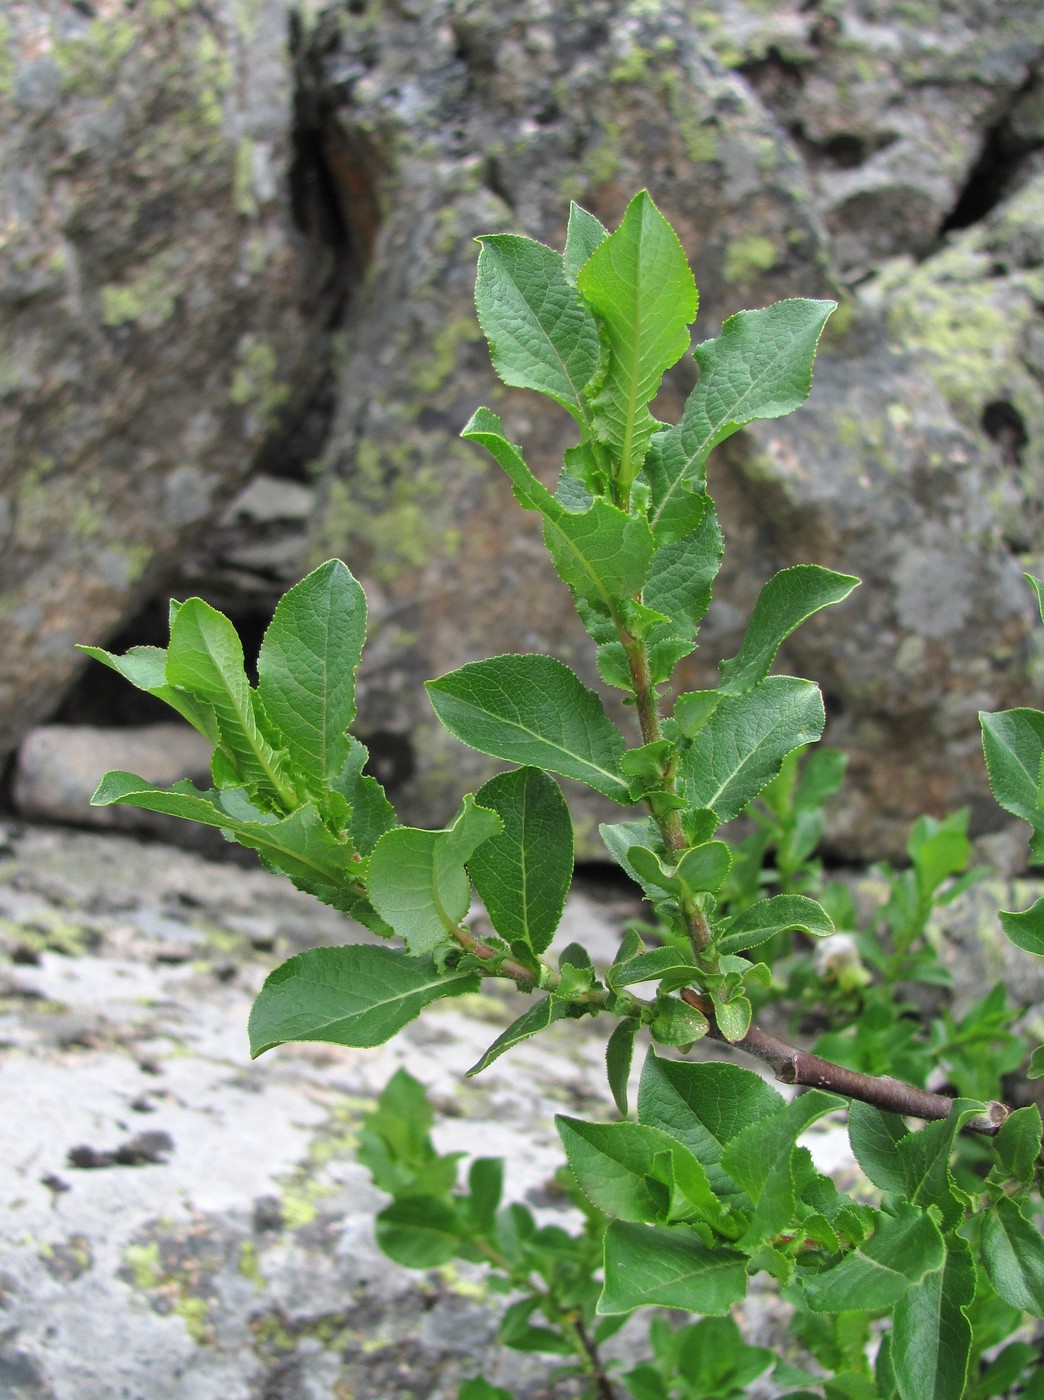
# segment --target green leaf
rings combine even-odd
[[[581,1189],[596,1208],[615,1219],[667,1223],[669,1218],[679,1219],[679,1209],[685,1217],[715,1218],[722,1212],[704,1172],[691,1153],[664,1131],[636,1123],[593,1124],[559,1114],[555,1120],[571,1168]],[[680,1199],[672,1187],[679,1178],[683,1183]]]
[[[1031,1055],[1030,1063],[1027,1073],[1027,1078],[1033,1079],[1037,1078],[1044,1077],[1044,1045],[1034,1047],[1034,1049]]]
[[[322,824],[313,805],[305,805],[284,819],[257,812],[252,820],[240,817],[220,806],[213,794],[203,793],[188,782],[177,783],[170,789],[162,789],[128,772],[114,771],[105,774],[91,800],[93,806],[125,804],[163,813],[227,831],[239,843],[258,852],[266,867],[290,878],[297,887],[346,912],[354,913],[363,894],[352,859],[352,847],[336,839]]]
[[[738,916],[720,925],[715,937],[715,945],[719,953],[738,953],[755,947],[780,933],[798,929],[813,937],[826,937],[835,932],[833,923],[826,911],[817,901],[801,895],[779,895],[758,901]]]
[[[505,471],[511,481],[515,497],[524,509],[537,511],[545,518],[544,538],[559,575],[580,597],[611,611],[618,601],[638,593],[646,579],[653,551],[653,537],[646,521],[616,508],[604,500],[594,500],[583,513],[573,513],[536,478],[525,463],[517,447],[506,440],[499,417],[483,407],[474,414],[460,436],[485,447]]]
[[[1012,1306],[1038,1317],[1044,1317],[1044,1239],[1036,1226],[1027,1219],[1013,1200],[1003,1196],[986,1215],[982,1235],[983,1262],[991,1284],[998,1295]]]
[[[400,950],[368,945],[308,949],[290,959],[270,973],[252,1007],[249,1022],[251,1056],[255,1058],[275,1046],[292,1041],[320,1041],[362,1048],[383,1044],[417,1016],[432,1001],[477,990],[479,978],[475,972],[440,974],[431,958],[414,958]]]
[[[343,768],[332,784],[333,789],[344,798],[350,809],[350,828],[352,842],[362,855],[369,855],[381,836],[397,824],[395,811],[388,799],[381,784],[364,770],[370,756],[366,746],[349,734],[349,749]]]
[[[600,243],[608,237],[608,232],[596,217],[575,203],[571,201],[563,260],[564,272],[569,282],[575,286],[578,274]]]
[[[482,237],[475,292],[479,323],[487,339],[494,369],[506,385],[540,391],[564,406],[583,429],[587,426],[588,410],[581,393],[600,367],[602,351],[597,322],[565,274],[562,256],[539,242],[509,233]]]
[[[580,781],[622,805],[630,802],[628,785],[620,773],[619,763],[625,748],[623,737],[607,716],[600,700],[564,663],[545,655],[508,655],[471,663],[425,685],[434,708],[444,727],[471,748],[509,762],[543,768]]]
[[[605,1235],[605,1283],[597,1307],[598,1314],[626,1313],[643,1306],[661,1306],[709,1315],[723,1314],[746,1293],[746,1259],[721,1244],[709,1249],[689,1228],[644,1225],[612,1220]]]
[[[749,620],[740,650],[734,658],[720,662],[722,681],[718,688],[722,694],[737,695],[750,690],[767,675],[780,645],[803,622],[819,610],[844,600],[860,582],[856,577],[834,572],[816,565],[799,565],[779,571],[762,589]]]
[[[661,947],[637,954],[612,966],[607,975],[608,982],[615,989],[644,982],[666,980],[669,991],[691,984],[697,974],[691,955],[675,947]]]
[[[495,812],[501,818],[502,832],[478,846],[468,863],[469,872],[497,933],[508,942],[521,940],[537,955],[548,947],[559,924],[573,872],[573,834],[568,808],[556,782],[538,769],[528,767],[495,776],[479,790],[475,799],[478,806]]]
[[[910,1133],[900,1116],[885,1112],[854,1099],[849,1107],[848,1128],[850,1143],[858,1164],[871,1182],[881,1190],[903,1195],[906,1184],[906,1171],[899,1144]]]
[[[655,532],[665,514],[674,508],[677,495],[705,478],[704,464],[713,447],[753,420],[784,416],[800,406],[810,391],[814,357],[823,328],[835,302],[788,298],[762,310],[741,312],[725,320],[720,337],[697,346],[693,353],[701,372],[677,426],[663,435],[660,445],[663,486],[654,497],[650,520]]]
[[[1042,1146],[1042,1124],[1040,1111],[1035,1103],[1012,1112],[1004,1122],[992,1140],[992,1146],[999,1163],[1007,1175],[1024,1184],[1030,1184],[1035,1176]]]
[[[640,1083],[638,1101],[638,1121],[663,1129],[691,1150],[706,1171],[716,1195],[736,1194],[737,1188],[720,1164],[724,1147],[749,1125],[768,1117],[786,1106],[783,1097],[755,1072],[726,1063],[694,1063],[662,1059],[651,1051],[645,1061]]]
[[[722,841],[710,841],[671,855],[671,864],[666,864],[656,852],[641,846],[632,847],[627,853],[628,862],[637,873],[642,883],[664,893],[675,894],[689,902],[697,892],[717,890],[727,876],[732,860],[730,848]]]
[[[991,713],[980,712],[983,748],[989,781],[996,801],[1001,807],[1028,822],[1039,841],[1044,835],[1044,810],[1041,805],[1040,786],[1041,765],[1044,760],[1044,712],[1026,707]],[[1036,859],[1044,859],[1032,846]]]
[[[398,826],[381,837],[370,858],[367,870],[367,893],[376,911],[406,943],[413,956],[429,953],[449,939],[455,926],[466,916],[471,900],[471,883],[465,866],[479,845],[501,832],[500,818],[476,805],[474,797],[468,794],[450,828],[433,831]]]
[[[801,1281],[806,1303],[813,1312],[836,1313],[852,1310],[891,1309],[912,1285],[919,1284],[930,1274],[941,1269],[945,1258],[945,1245],[938,1227],[930,1215],[912,1206],[904,1205],[896,1216],[880,1215],[873,1235],[834,1267],[803,1277]]]
[[[493,1230],[495,1215],[503,1193],[504,1158],[476,1158],[470,1164],[468,1176],[468,1209],[476,1230],[483,1233],[489,1233]]]
[[[190,598],[180,606],[172,623],[166,668],[168,684],[189,690],[196,699],[212,708],[221,738],[220,751],[236,776],[237,782],[218,782],[218,786],[244,785],[270,805],[292,808],[297,804],[292,788],[282,771],[282,757],[270,745],[259,728],[251,689],[245,672],[242,646],[233,624],[225,616],[199,598]]]
[[[566,1000],[549,995],[537,1001],[512,1023],[488,1048],[476,1063],[466,1073],[466,1077],[473,1077],[489,1066],[497,1058],[515,1045],[545,1029],[554,1022],[569,1015],[570,1005]]]
[[[625,1017],[618,1022],[607,1043],[606,1050],[606,1062],[609,1087],[618,1110],[624,1118],[628,1112],[628,1102],[627,1093],[633,1055],[634,1042],[641,1023],[637,1017]]]
[[[198,700],[192,694],[167,683],[167,649],[148,646],[131,647],[122,657],[93,646],[80,645],[76,648],[114,670],[136,688],[161,700],[181,715],[215,746],[220,742],[220,735],[212,706]]]
[[[258,660],[258,693],[269,721],[278,727],[290,759],[314,792],[319,792],[342,772],[349,755],[348,727],[355,718],[355,678],[365,637],[366,605],[363,590],[343,563],[330,559],[287,592],[277,606],[262,643]]]
[[[686,1051],[698,1040],[708,1033],[711,1024],[701,1011],[678,998],[662,995],[665,982],[661,980],[661,994],[656,1001],[656,1015],[649,1025],[650,1034],[657,1043],[679,1047]],[[674,979],[667,979],[667,985]]]
[[[757,1209],[746,1239],[751,1243],[770,1238],[791,1223],[796,1203],[792,1170],[792,1153],[798,1138],[811,1124],[826,1114],[846,1106],[843,1099],[816,1089],[811,1089],[771,1115],[748,1125],[725,1146],[720,1159],[721,1165],[746,1192]]]
[[[1044,622],[1044,579],[1038,578],[1027,572],[1023,575],[1033,587],[1037,600],[1042,622]]]
[[[577,286],[601,321],[610,356],[605,374],[592,401],[596,435],[613,449],[619,464],[619,483],[627,490],[641,465],[657,423],[647,407],[658,392],[663,373],[685,353],[689,345],[688,326],[695,317],[698,301],[695,283],[678,238],[644,190],[633,198],[617,231],[599,244],[577,276]]]
[[[599,825],[599,833],[610,855],[636,884],[640,885],[651,901],[660,897],[656,887],[645,885],[638,873],[630,864],[627,853],[634,847],[644,847],[663,852],[662,840],[655,822],[650,817],[631,821]]]
[[[513,1400],[511,1393],[506,1389],[492,1385],[482,1377],[474,1377],[463,1382],[458,1390],[457,1400]]]
[[[710,604],[714,579],[720,569],[724,553],[724,541],[713,503],[705,496],[700,498],[705,507],[697,525],[681,539],[659,544],[652,558],[642,596],[644,605],[669,620],[652,624],[646,639],[649,652],[650,679],[654,685],[669,680],[677,663],[694,649],[699,625]]]
[[[456,1256],[461,1243],[461,1224],[454,1206],[443,1198],[421,1195],[399,1197],[376,1216],[375,1235],[378,1246],[388,1257],[409,1268],[424,1269],[434,1268],[447,1263]]]
[[[1022,912],[999,911],[998,916],[1005,934],[1011,943],[1023,950],[1039,956],[1044,956],[1044,896],[1040,896],[1030,908]]]
[[[769,676],[743,695],[725,697],[707,720],[681,759],[679,777],[684,794],[691,806],[713,808],[721,822],[731,821],[779,771],[784,757],[795,749],[820,737],[826,719],[820,689],[810,681],[784,676]]]
[[[928,1274],[917,1286],[907,1289],[895,1305],[890,1351],[890,1359],[901,1400],[960,1400],[964,1396],[973,1332],[966,1311],[975,1297],[975,1267],[968,1244],[958,1236],[949,1238],[942,1268]]]

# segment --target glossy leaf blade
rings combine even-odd
[[[901,1400],[961,1400],[965,1390],[973,1331],[965,1311],[975,1296],[975,1267],[968,1244],[956,1235],[949,1240],[942,1268],[926,1276],[918,1285],[907,1290],[895,1305],[890,1350],[891,1363]]]
[[[740,650],[735,657],[720,663],[722,680],[718,688],[723,694],[739,694],[751,689],[767,675],[780,645],[803,622],[823,608],[843,601],[860,582],[856,577],[834,572],[816,565],[799,565],[779,571],[762,589],[750,618]]]
[[[309,949],[286,961],[269,975],[251,1010],[249,1024],[251,1054],[254,1058],[277,1045],[294,1041],[320,1041],[362,1048],[383,1044],[419,1014],[432,1001],[473,991],[480,985],[477,973],[441,974],[431,958],[418,959],[396,949],[367,945]]]
[[[778,895],[757,902],[725,925],[724,930],[715,940],[715,946],[720,953],[739,953],[757,946],[780,933],[797,929],[816,937],[827,937],[835,931],[833,923],[826,911],[817,901],[801,895]]]
[[[505,384],[544,392],[564,406],[582,426],[588,414],[581,394],[600,366],[602,351],[596,320],[566,276],[561,255],[533,239],[507,234],[482,237],[475,293],[479,322],[489,344],[492,365]]]
[[[543,1030],[569,1014],[569,1003],[563,999],[548,995],[539,999],[511,1024],[487,1049],[476,1063],[465,1074],[471,1078],[481,1072],[509,1049]]]
[[[258,659],[258,692],[268,719],[281,731],[288,754],[313,789],[320,789],[341,772],[349,754],[347,730],[355,717],[355,678],[365,637],[366,603],[362,588],[341,560],[328,560],[282,596],[264,636]]]
[[[1014,1307],[1044,1318],[1044,1241],[1039,1230],[1022,1213],[1013,1200],[1003,1198],[987,1212],[982,1237],[983,1261],[991,1284],[1000,1297]]]
[[[515,497],[525,509],[537,511],[544,517],[544,537],[558,574],[580,597],[610,610],[618,601],[638,593],[645,582],[653,552],[653,539],[647,521],[620,510],[604,500],[594,500],[581,512],[572,512],[536,478],[526,465],[518,448],[506,439],[499,418],[487,409],[478,409],[460,436],[486,448],[509,476]]]
[[[360,895],[351,893],[354,877],[351,846],[338,841],[321,823],[313,806],[302,806],[287,818],[264,820],[245,820],[226,811],[208,794],[200,792],[187,782],[164,790],[130,773],[116,771],[106,774],[92,798],[92,805],[126,804],[182,818],[229,832],[239,843],[257,851],[266,865],[291,879],[294,884],[335,907],[352,913]]]
[[[802,745],[819,739],[826,721],[820,689],[811,682],[787,676],[769,676],[745,694],[725,697],[712,713],[681,760],[680,775],[682,790],[691,806],[712,808],[723,823],[732,819],[776,776],[786,755]]]
[[[650,520],[654,527],[673,508],[676,495],[705,478],[705,462],[712,448],[751,421],[787,415],[803,403],[811,388],[813,362],[823,328],[836,304],[830,300],[786,299],[761,310],[740,312],[725,321],[720,337],[697,346],[693,353],[701,374],[686,403],[680,423],[664,435],[661,442],[663,488],[654,500]]]
[[[199,700],[212,707],[221,737],[222,747],[242,783],[253,786],[277,802],[293,796],[280,772],[281,760],[260,732],[254,710],[251,689],[245,673],[242,644],[230,620],[199,598],[190,598],[180,606],[172,623],[166,668],[168,684],[185,688]]]
[[[1011,943],[1023,950],[1044,957],[1044,896],[1040,896],[1028,910],[1020,912],[1001,911],[998,916],[1006,936]]]
[[[893,1307],[911,1286],[921,1283],[928,1275],[941,1269],[945,1256],[943,1237],[931,1216],[913,1207],[904,1206],[896,1217],[880,1215],[873,1235],[834,1267],[801,1279],[807,1305],[815,1312],[836,1313],[852,1310],[888,1309]]]
[[[783,1097],[755,1072],[724,1063],[693,1063],[663,1059],[651,1051],[644,1064],[638,1095],[638,1121],[661,1128],[689,1148],[705,1170],[717,1195],[736,1194],[738,1188],[720,1164],[727,1144],[751,1123],[767,1118],[786,1106]]]
[[[189,692],[169,685],[166,674],[167,652],[164,648],[145,646],[133,647],[121,656],[93,646],[80,645],[77,649],[115,671],[136,688],[157,698],[179,713],[215,746],[221,741],[212,706],[198,700]]]
[[[571,201],[563,259],[564,272],[570,283],[575,286],[578,274],[600,243],[608,237],[608,231],[595,216],[575,203]]]
[[[452,929],[466,916],[471,900],[471,883],[465,865],[480,844],[501,832],[499,817],[475,804],[473,796],[466,796],[451,827],[433,831],[404,827],[393,828],[380,838],[368,862],[367,889],[370,901],[379,914],[406,943],[413,956],[427,954],[449,939]]]
[[[643,1306],[662,1306],[708,1315],[722,1315],[746,1293],[746,1258],[722,1245],[709,1249],[691,1230],[612,1221],[605,1235],[605,1284],[596,1309],[601,1315],[628,1312]]]
[[[606,714],[601,701],[564,663],[545,655],[508,655],[468,664],[425,685],[436,713],[446,729],[474,749],[509,762],[545,768],[566,777],[577,779],[621,804],[630,804],[629,789],[618,768],[625,742]]]
[[[508,942],[521,939],[536,955],[547,949],[559,924],[573,873],[573,832],[568,808],[556,782],[539,769],[528,767],[494,777],[474,797],[479,807],[494,811],[501,819],[503,831],[479,845],[468,862],[469,872],[497,933]]]
[[[577,277],[577,286],[602,322],[610,354],[605,376],[593,401],[596,434],[613,448],[620,464],[620,479],[628,486],[641,464],[657,424],[648,407],[658,392],[663,373],[685,353],[689,344],[688,326],[695,317],[698,301],[695,283],[679,239],[644,190],[631,201],[619,228],[596,247]]]
[[[989,781],[996,801],[1001,807],[1026,821],[1037,831],[1044,830],[1044,814],[1040,799],[1040,780],[1041,764],[1044,757],[1044,712],[1028,708],[1017,708],[1004,711],[980,714],[984,753]]]

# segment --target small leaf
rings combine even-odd
[[[293,1041],[318,1041],[365,1048],[385,1043],[434,1000],[476,990],[480,982],[477,973],[440,974],[431,958],[416,959],[399,950],[371,945],[308,949],[283,963],[269,975],[251,1010],[249,1025],[251,1055],[253,1059],[277,1045]]]
[[[723,698],[682,757],[679,776],[684,793],[691,806],[712,808],[723,823],[732,820],[777,773],[785,756],[795,749],[820,737],[826,719],[820,689],[810,681],[784,676],[769,676],[745,694]]]
[[[909,1288],[895,1305],[891,1338],[890,1358],[901,1400],[961,1400],[965,1389],[973,1332],[966,1312],[976,1293],[976,1268],[967,1242],[957,1236],[949,1238],[942,1268],[927,1275],[916,1287]]]
[[[616,963],[609,969],[607,980],[614,989],[649,981],[667,980],[670,990],[689,985],[696,976],[696,969],[690,955],[675,947],[661,947],[637,954],[621,962]]]
[[[494,777],[479,790],[475,799],[479,807],[495,811],[502,821],[502,832],[478,846],[468,863],[468,869],[496,931],[507,941],[521,940],[537,955],[548,947],[559,924],[573,872],[573,833],[568,808],[556,782],[537,768],[522,768]]]
[[[768,1117],[786,1106],[782,1096],[754,1072],[731,1064],[707,1062],[699,1064],[663,1059],[650,1052],[646,1059],[639,1088],[638,1120],[663,1129],[690,1149],[703,1166],[717,1195],[735,1194],[738,1188],[720,1165],[724,1147],[749,1125]]]
[[[189,692],[169,684],[166,675],[167,649],[147,646],[132,647],[122,657],[92,646],[80,645],[76,648],[114,670],[138,689],[162,701],[179,713],[215,746],[221,741],[213,709],[210,705],[198,700]]]
[[[638,874],[643,884],[669,894],[675,894],[688,902],[696,893],[717,890],[727,876],[732,860],[730,848],[722,841],[710,841],[671,855],[672,864],[666,864],[656,852],[643,847],[633,847],[627,853],[628,862]]]
[[[704,479],[704,464],[713,447],[753,420],[784,416],[800,406],[809,393],[816,350],[825,322],[836,306],[835,302],[788,298],[762,310],[741,312],[725,320],[720,337],[697,346],[693,353],[701,374],[687,401],[679,424],[663,435],[660,445],[663,488],[655,494],[650,519],[655,534],[660,520],[671,510],[679,493]]]
[[[481,843],[501,832],[501,822],[496,815],[476,805],[474,797],[467,795],[451,827],[434,831],[403,827],[394,828],[379,839],[367,866],[367,893],[376,911],[405,942],[414,957],[430,952],[449,939],[454,928],[466,915],[471,901],[471,883],[465,866]]]
[[[463,1381],[458,1390],[457,1400],[513,1400],[511,1393],[506,1389],[492,1385],[482,1377],[476,1377]]]
[[[1036,1226],[1026,1219],[1015,1202],[1003,1196],[986,1214],[982,1236],[983,1261],[990,1281],[997,1294],[1012,1306],[1038,1317],[1044,1317],[1044,1239]]]
[[[1033,1079],[1044,1077],[1044,1045],[1034,1047],[1031,1057],[1029,1066],[1027,1072],[1027,1078]]]
[[[626,1117],[628,1113],[627,1091],[633,1056],[634,1042],[641,1023],[637,1017],[625,1017],[618,1022],[607,1043],[606,1050],[606,1063],[609,1086],[616,1106],[622,1117]]]
[[[823,608],[843,601],[860,582],[856,577],[834,572],[816,565],[798,565],[779,572],[763,587],[749,620],[742,644],[735,658],[720,662],[722,681],[718,689],[725,695],[740,694],[750,690],[767,675],[780,645],[803,622]]]
[[[690,1171],[698,1174],[702,1181],[707,1210],[716,1211],[717,1203],[701,1169],[690,1153],[667,1134],[657,1129],[635,1123],[594,1124],[558,1114],[555,1123],[574,1176],[586,1196],[597,1209],[613,1218],[634,1221],[667,1221],[671,1202],[670,1182],[656,1170],[657,1158],[662,1154],[687,1157]]]
[[[578,274],[600,243],[608,237],[608,232],[596,217],[575,203],[571,202],[563,260],[564,271],[569,282],[575,286]]]
[[[510,1025],[488,1048],[476,1063],[466,1073],[466,1077],[473,1077],[489,1066],[497,1058],[515,1045],[545,1029],[554,1022],[569,1015],[570,1004],[563,999],[548,995],[537,1001]]]
[[[544,392],[568,410],[583,429],[589,412],[581,394],[600,366],[602,351],[597,322],[566,275],[561,255],[537,241],[516,235],[500,234],[481,238],[475,294],[479,322],[488,341],[493,367],[506,385]]]
[[[242,644],[230,620],[199,598],[190,598],[180,606],[172,624],[166,667],[168,684],[188,690],[196,699],[212,708],[221,737],[220,751],[236,776],[236,782],[219,782],[219,786],[247,785],[270,804],[292,808],[296,804],[292,789],[282,772],[282,760],[263,735],[258,725],[250,686],[245,673]]]
[[[746,1293],[746,1261],[744,1256],[721,1245],[709,1248],[687,1227],[650,1226],[621,1221],[612,1221],[605,1235],[605,1284],[596,1309],[600,1315],[627,1312],[646,1305],[675,1308],[707,1315],[722,1315]]]
[[[817,901],[801,895],[778,895],[756,902],[741,914],[722,924],[715,937],[715,946],[719,952],[732,954],[751,949],[781,933],[797,929],[816,937],[824,937],[834,933],[834,925],[826,911]]]
[[[661,995],[656,1002],[657,1014],[649,1025],[650,1034],[657,1043],[687,1049],[709,1032],[710,1024],[701,1011],[678,998]],[[661,982],[661,990],[673,980],[667,979]]]
[[[1012,912],[1000,911],[998,915],[1005,934],[1011,943],[1023,950],[1038,956],[1044,956],[1044,896],[1040,896],[1030,908],[1022,912]]]
[[[574,590],[578,597],[611,611],[618,601],[637,595],[645,581],[653,552],[653,537],[645,519],[627,513],[601,499],[592,500],[582,512],[572,512],[536,478],[525,463],[518,448],[506,440],[499,417],[482,407],[474,414],[460,436],[485,447],[509,476],[516,500],[526,509],[539,512],[544,518],[544,538],[560,577]]]
[[[312,791],[320,790],[340,773],[348,759],[349,743],[346,731],[355,717],[355,678],[365,637],[366,605],[363,590],[343,563],[330,559],[283,595],[263,638],[258,660],[258,692],[268,720],[280,729],[288,753],[296,768],[307,778]]]
[[[992,1141],[992,1146],[999,1163],[1009,1176],[1027,1185],[1031,1183],[1035,1175],[1042,1146],[1042,1124],[1040,1111],[1035,1103],[1012,1112],[1002,1124]]]
[[[628,785],[620,774],[619,764],[625,747],[623,737],[607,716],[600,700],[564,663],[546,655],[508,655],[471,663],[425,685],[434,708],[446,729],[474,749],[510,762],[542,768],[579,780],[622,805],[630,802]]]
[[[689,347],[688,326],[695,317],[698,301],[695,283],[679,239],[644,190],[633,198],[618,229],[596,247],[577,277],[577,286],[601,321],[609,351],[608,367],[592,402],[597,436],[612,447],[619,462],[619,482],[628,488],[643,460],[657,422],[647,408],[658,392],[663,374]]]
[[[906,1171],[899,1144],[910,1132],[899,1115],[884,1112],[854,1099],[849,1108],[848,1121],[849,1140],[858,1164],[871,1182],[881,1190],[903,1195],[906,1182]]]
[[[240,844],[257,851],[266,867],[290,878],[295,885],[342,911],[355,914],[364,895],[349,845],[339,841],[323,826],[313,805],[300,807],[288,817],[276,818],[255,811],[253,819],[245,819],[222,807],[214,794],[201,792],[188,782],[180,782],[167,791],[127,772],[111,771],[104,776],[91,800],[92,805],[125,804],[185,819],[226,831]]]
[[[945,1256],[943,1238],[931,1215],[905,1204],[896,1216],[878,1215],[874,1235],[833,1267],[801,1279],[806,1302],[813,1312],[836,1313],[854,1310],[891,1309],[912,1285],[919,1284],[930,1274],[941,1269]]]
[[[454,1206],[443,1198],[421,1195],[410,1195],[398,1198],[377,1215],[374,1225],[376,1241],[383,1252],[396,1262],[410,1268],[429,1269],[445,1264],[455,1257],[461,1244],[461,1224]]]
[[[996,801],[1001,807],[1028,822],[1038,834],[1044,831],[1044,818],[1040,798],[1040,774],[1044,753],[1044,712],[1026,707],[991,713],[980,713],[983,747],[989,781]]]

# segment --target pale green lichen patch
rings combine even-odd
[[[173,250],[159,255],[121,282],[106,284],[100,288],[99,295],[102,324],[116,326],[133,322],[145,330],[157,330],[173,315],[181,288],[179,255]]]
[[[286,383],[277,378],[278,355],[270,344],[251,335],[242,337],[237,347],[237,361],[229,391],[230,402],[241,407],[249,406],[259,410],[265,419],[274,415],[289,399],[290,389]]]
[[[727,248],[724,271],[726,281],[732,284],[745,282],[772,268],[778,260],[779,254],[775,241],[766,235],[753,234],[748,236],[732,240]]]

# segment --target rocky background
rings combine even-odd
[[[1044,18],[1035,0],[808,0],[790,5],[748,0],[589,0],[571,7],[544,0],[352,0],[294,8],[277,0],[4,0],[0,22],[0,741],[14,816],[0,853],[0,1400],[339,1400],[420,1395],[449,1400],[492,1334],[489,1301],[470,1277],[412,1279],[377,1256],[366,1224],[378,1200],[350,1154],[359,1116],[397,1063],[420,1064],[448,1117],[441,1143],[508,1153],[513,1194],[548,1209],[549,1110],[604,1095],[601,1036],[577,1041],[556,1089],[533,1093],[562,1047],[542,1040],[464,1091],[458,1077],[512,1014],[503,1002],[438,1009],[384,1053],[282,1052],[250,1067],[243,1025],[263,973],[297,947],[354,936],[342,921],[260,873],[128,838],[19,823],[137,820],[123,808],[91,813],[88,796],[106,766],[131,767],[161,782],[207,766],[189,736],[73,647],[164,641],[168,597],[200,593],[232,615],[251,648],[285,587],[330,553],[343,556],[368,589],[372,636],[361,679],[361,728],[406,820],[440,825],[486,768],[435,729],[420,683],[470,658],[505,650],[549,650],[597,679],[566,594],[497,470],[457,437],[476,405],[496,407],[535,466],[552,476],[570,426],[536,398],[506,392],[493,380],[471,306],[476,234],[511,229],[560,244],[570,198],[614,225],[634,190],[646,185],[683,238],[702,292],[696,340],[711,338],[729,313],[797,293],[838,299],[809,404],[793,418],[749,429],[720,450],[709,475],[732,549],[685,686],[711,684],[766,576],[789,563],[816,562],[863,576],[864,587],[795,636],[784,662],[824,687],[832,741],[850,753],[849,780],[829,833],[834,856],[859,863],[901,851],[912,818],[967,803],[980,833],[1001,821],[984,788],[976,711],[1041,700],[1040,625],[1020,572],[1044,570]],[[580,900],[569,917],[611,946],[625,911]],[[546,1394],[545,1367],[512,1361],[495,1378],[530,1400]],[[1006,971],[995,946],[975,965],[955,943],[955,966],[972,966],[969,989]],[[693,378],[680,366],[665,389],[661,417],[674,416]],[[576,799],[583,853],[598,808]],[[970,943],[993,926],[969,914]]]
[[[552,473],[571,426],[557,410],[494,384],[472,310],[475,233],[511,229],[557,243],[572,198],[614,224],[634,189],[647,185],[680,232],[702,287],[697,339],[712,337],[729,312],[795,293],[839,299],[809,406],[792,418],[748,430],[719,453],[710,475],[732,548],[687,686],[712,683],[764,578],[783,565],[810,560],[862,575],[864,587],[797,636],[784,661],[824,687],[830,740],[851,754],[849,785],[830,837],[839,853],[859,860],[900,849],[910,819],[970,802],[978,830],[996,823],[979,760],[976,713],[1040,696],[1040,656],[1023,568],[1040,568],[1044,490],[1044,86],[1044,19],[1034,0],[774,5],[728,0],[719,4],[449,0],[357,0],[303,13],[278,0],[10,0],[0,24],[0,751],[11,755],[40,723],[107,725],[161,720],[73,652],[75,640],[114,646],[163,639],[167,597],[197,591],[229,610],[254,644],[279,592],[326,555],[344,556],[371,595],[372,639],[362,681],[362,721],[380,765],[413,820],[440,823],[486,764],[441,737],[421,693],[422,680],[490,651],[548,649],[596,678],[566,595],[495,467],[456,436],[478,403],[497,407],[536,465]],[[60,732],[29,740],[15,788],[24,813],[47,812],[60,785],[80,815],[97,766],[93,737]],[[662,416],[671,417],[692,379],[682,367],[663,394]],[[68,778],[86,745],[89,772]]]

